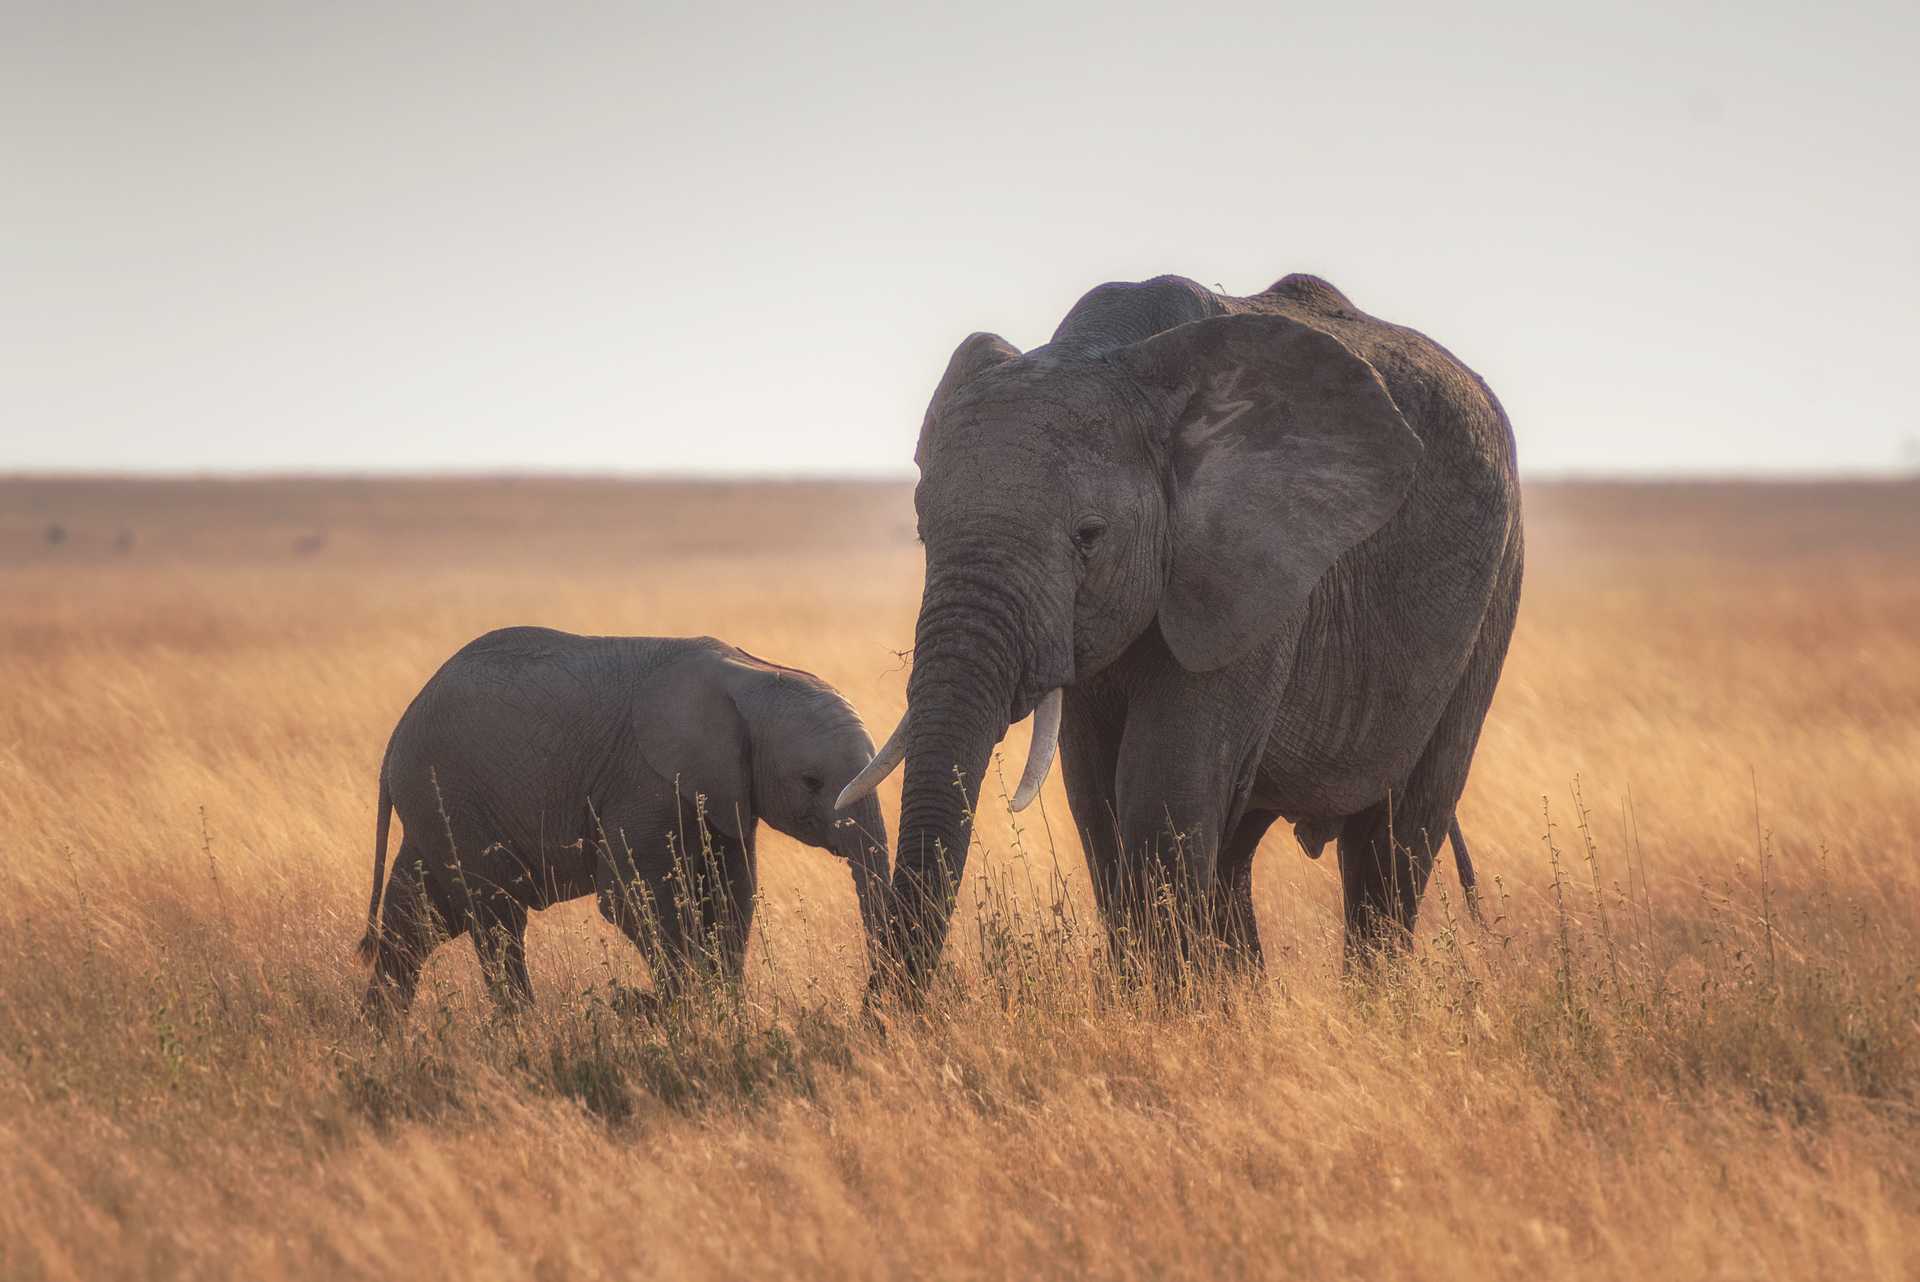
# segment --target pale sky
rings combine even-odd
[[[1410,4],[832,6],[8,3],[0,32],[0,469],[910,473],[919,417],[954,344],[978,328],[1031,347],[1092,284],[1172,272],[1248,294],[1292,270],[1326,275],[1365,309],[1428,332],[1487,377],[1515,420],[1524,473],[1859,471],[1920,466],[1920,68],[1915,5]]]

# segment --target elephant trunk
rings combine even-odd
[[[991,754],[1010,723],[1014,703],[1031,666],[1021,639],[1019,603],[1004,591],[984,590],[980,582],[961,588],[930,578],[917,630],[914,666],[909,680],[906,758],[893,889],[894,928],[890,937],[890,957],[911,984],[925,978],[940,956],[968,852],[971,821]]]
[[[864,935],[866,953],[870,968],[881,966],[886,947],[888,883],[888,832],[878,799],[869,795],[839,814],[835,850],[849,864]]]

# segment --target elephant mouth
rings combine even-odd
[[[1008,726],[1014,725],[1032,715],[1051,693],[1074,684],[1074,675],[1069,673],[1054,679],[1036,680],[1032,678],[1023,678],[1018,684],[1008,707]]]
[[[1011,802],[1014,811],[1023,810],[1038,793],[1056,754],[1062,721],[1064,688],[1072,682],[1071,674],[1062,680],[1042,683],[1029,676],[1019,679],[1006,708],[1006,720],[992,735],[987,747],[1002,737],[1008,728],[1032,715],[1034,719],[1034,732],[1025,769]],[[906,759],[909,743],[909,724],[913,716],[911,707],[866,767],[835,797],[836,810],[841,811],[865,797]]]

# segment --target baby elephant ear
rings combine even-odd
[[[916,464],[924,473],[928,453],[929,435],[945,402],[964,385],[988,369],[1018,358],[1022,354],[1002,337],[991,333],[977,332],[968,336],[955,350],[929,404],[914,456]]]
[[[1113,357],[1161,409],[1170,489],[1171,571],[1159,612],[1161,631],[1178,662],[1191,671],[1211,671],[1237,659],[1302,616],[1311,591],[1338,558],[1384,525],[1401,506],[1424,451],[1372,366],[1329,334],[1277,315],[1215,317],[1179,326],[1121,350]]]
[[[633,730],[646,766],[665,789],[677,790],[679,821],[690,855],[699,852],[696,822],[696,801],[703,796],[708,829],[742,841],[751,832],[756,818],[753,808],[751,750],[747,726],[719,678],[712,658],[694,655],[656,671],[639,702],[646,712]],[[636,850],[640,840],[629,833]]]

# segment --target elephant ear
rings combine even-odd
[[[719,674],[700,656],[666,666],[654,676],[639,703],[642,720],[633,728],[647,767],[667,786],[676,788],[681,804],[681,821],[690,847],[697,850],[695,830],[696,798],[703,797],[708,828],[738,840],[745,840],[757,819],[752,807],[751,746],[747,727]]]
[[[1277,315],[1239,315],[1194,321],[1120,350],[1112,357],[1162,406],[1170,494],[1171,567],[1158,618],[1167,645],[1184,668],[1211,671],[1239,658],[1303,613],[1313,587],[1341,555],[1383,526],[1400,509],[1424,450],[1372,366],[1331,335]]]
[[[929,404],[914,456],[916,466],[925,471],[929,446],[929,435],[945,402],[963,386],[988,369],[1018,358],[1022,354],[1002,337],[991,333],[977,332],[968,336],[955,350]]]

